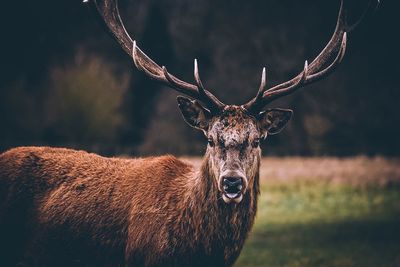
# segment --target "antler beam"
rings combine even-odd
[[[217,113],[224,108],[225,104],[218,100],[214,95],[204,88],[200,81],[198,71],[197,60],[195,60],[195,77],[197,85],[192,84],[181,80],[169,73],[165,66],[161,67],[156,63],[141,50],[127,32],[120,16],[118,8],[118,0],[84,0],[85,3],[89,3],[95,11],[101,21],[111,34],[117,41],[128,55],[132,56],[134,63],[137,69],[143,72],[148,76],[153,79],[160,82],[173,89],[192,98],[196,99],[203,103],[213,113]]]
[[[371,5],[366,10],[359,21],[351,27],[348,27],[346,20],[346,14],[344,6],[344,0],[341,0],[339,12],[335,30],[330,40],[324,48],[314,60],[308,65],[306,60],[303,71],[290,80],[267,89],[263,85],[262,96],[260,96],[260,89],[255,98],[254,98],[242,106],[252,114],[258,114],[266,105],[279,98],[288,95],[301,88],[307,85],[317,81],[331,74],[342,61],[345,54],[347,42],[347,30],[353,30],[355,26],[359,24],[362,19],[363,19],[370,9]],[[332,58],[337,50],[336,58],[329,64],[329,60]],[[264,73],[263,75],[262,81],[264,78]]]

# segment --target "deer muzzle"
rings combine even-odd
[[[246,189],[247,181],[246,177],[240,172],[238,171],[226,171],[221,175],[220,180],[220,190],[222,193],[223,200],[227,203],[231,203],[232,202],[236,203],[240,203],[243,197],[243,195]]]

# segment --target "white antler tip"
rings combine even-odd
[[[308,60],[305,60],[304,67],[303,75],[304,79],[307,77],[308,73]]]
[[[194,60],[194,73],[195,79],[199,84],[200,79],[199,77],[198,62],[196,58]]]
[[[267,68],[263,67],[262,74],[262,82],[265,83],[266,79],[266,69]]]

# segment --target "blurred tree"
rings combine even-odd
[[[73,62],[63,67],[57,66],[52,69],[50,73],[50,79],[49,90],[44,102],[44,112],[42,116],[45,126],[45,140],[51,144],[58,145],[66,142],[67,139],[70,145],[89,148],[98,150],[110,147],[117,139],[117,129],[123,122],[121,113],[119,111],[122,101],[122,97],[126,90],[129,80],[127,75],[123,75],[118,77],[113,74],[112,66],[99,57],[83,51],[78,51]]]

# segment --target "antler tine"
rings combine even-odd
[[[204,92],[205,90],[199,75],[198,64],[197,59],[194,59],[194,76],[197,86],[199,90],[199,91],[203,91]]]
[[[179,92],[187,95],[195,99],[198,99],[199,97],[198,93],[196,88],[188,90],[185,89],[184,86],[181,81],[171,74],[170,74],[165,66],[162,67],[164,77],[168,82],[168,86],[174,89]]]
[[[197,60],[195,58],[195,61],[194,74],[197,85],[197,90],[194,92],[191,91],[190,95],[186,93],[188,95],[204,103],[211,112],[215,112],[215,113],[223,109],[225,105],[209,92],[208,90],[204,89],[204,87],[201,81],[199,76],[197,64]],[[180,80],[176,78],[168,72],[166,67],[164,66],[162,67],[164,76],[173,87],[178,91],[183,93],[181,87]]]
[[[341,44],[340,49],[336,57],[332,63],[329,66],[322,70],[318,72],[308,76],[305,84],[311,83],[316,81],[328,75],[333,72],[336,68],[342,61],[344,57],[346,51],[347,43],[347,32],[344,32],[343,35]]]
[[[168,72],[165,67],[161,67],[143,52],[132,39],[127,32],[120,16],[118,8],[118,0],[84,0],[84,3],[89,3],[93,9],[97,11],[98,17],[106,27],[110,33],[118,42],[126,53],[132,56],[136,68],[144,73],[151,78],[165,84],[166,86],[170,87],[179,92],[199,100],[208,107],[211,111],[216,112],[222,109],[225,105],[207,90],[198,90],[198,86],[181,80]]]
[[[264,67],[263,66],[261,81],[259,89],[256,96],[256,99],[262,97],[263,94],[266,89],[266,82],[267,84],[266,75],[266,68]]]
[[[206,97],[206,95],[204,87],[200,78],[198,68],[198,64],[197,59],[194,59],[194,76],[197,86],[199,94],[200,95],[204,97]]]
[[[197,86],[199,96],[200,94],[201,99],[204,99],[204,101],[212,101],[209,104],[210,107],[215,106],[216,110],[221,110],[224,106],[225,105],[221,102],[207,90],[204,87],[202,82],[200,78],[199,72],[198,63],[197,59],[194,59],[194,76]]]
[[[145,72],[148,75],[153,79],[158,80],[162,80],[163,78],[161,75],[152,73],[152,72],[145,68],[141,65],[140,58],[138,54],[140,53],[139,50],[139,49],[136,44],[136,41],[133,41],[132,56],[132,57],[134,64],[138,70]]]
[[[284,88],[276,90],[268,90],[264,92],[263,97],[260,104],[262,107],[266,105],[265,100],[267,99],[269,104],[269,102],[271,102],[276,99],[286,95],[290,94],[294,91],[300,88],[306,83],[309,71],[309,67],[307,59],[304,64],[304,66],[303,71],[299,74],[298,78],[295,82],[295,83],[286,88]]]
[[[253,113],[253,109],[254,110],[259,108],[257,104],[256,106],[255,103],[259,103],[262,97],[264,92],[266,89],[267,82],[266,73],[266,69],[267,68],[263,67],[261,79],[261,83],[260,84],[259,89],[255,98],[254,98],[243,106],[243,107],[251,113]]]

